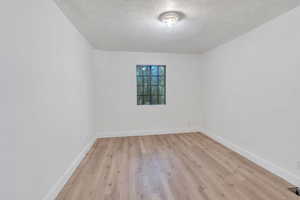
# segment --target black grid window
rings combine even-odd
[[[155,105],[166,104],[166,66],[164,65],[137,65],[136,68],[137,90],[137,105]]]

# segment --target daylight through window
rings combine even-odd
[[[137,105],[155,105],[166,104],[166,66],[164,65],[137,65],[136,68],[137,90]]]

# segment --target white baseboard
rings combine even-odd
[[[255,163],[260,166],[266,169],[276,175],[284,179],[290,183],[297,186],[300,186],[300,178],[296,175],[291,173],[287,170],[277,166],[271,162],[260,157],[252,153],[233,143],[227,140],[226,139],[216,135],[207,130],[203,129],[198,131],[204,134],[225,146],[230,149],[236,152]]]
[[[69,167],[65,172],[54,185],[43,199],[44,200],[54,200],[67,182],[74,172],[91,148],[94,143],[96,139],[94,136],[91,140],[83,149],[74,160]]]
[[[179,128],[173,129],[155,130],[140,130],[122,131],[98,131],[97,133],[97,137],[100,138],[118,137],[137,136],[153,135],[170,134],[179,133],[198,132],[199,130],[198,126],[197,128]]]
[[[250,160],[260,166],[281,177],[289,182],[294,185],[300,186],[300,178],[286,170],[281,168],[266,160],[261,158],[258,156],[223,138],[211,133],[210,131],[199,128],[179,128],[175,129],[155,130],[146,130],[124,131],[102,131],[97,133],[97,138],[117,137],[136,136],[151,135],[168,134],[181,133],[196,132],[200,132],[210,137],[220,143]],[[62,189],[72,175],[75,170],[79,165],[91,148],[95,141],[94,137],[83,149],[74,160],[67,170],[65,172],[42,200],[54,200],[58,194]]]

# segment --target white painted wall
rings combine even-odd
[[[300,170],[296,163],[300,158],[299,154],[300,150],[300,31],[300,7],[297,8],[246,34],[201,56],[199,65],[201,66],[201,89],[203,102],[202,106],[204,127],[208,134],[214,134],[265,160],[278,167],[275,171],[286,175],[290,180],[300,185]]]
[[[97,129],[99,137],[110,136],[139,135],[144,134],[169,133],[185,131],[189,131],[200,126],[199,103],[200,98],[198,90],[199,86],[199,81],[198,56],[194,55],[148,53],[110,52],[99,51],[95,51],[94,56],[95,73],[96,77],[97,113]],[[166,93],[167,105],[149,106],[138,106],[136,100],[136,64],[157,64],[166,65]]]
[[[1,170],[0,192],[3,199],[41,200],[56,183],[77,156],[92,139],[95,131],[95,114],[97,110],[97,131],[100,137],[187,131],[203,127],[211,134],[215,134],[280,167],[297,181],[300,174],[295,162],[299,161],[300,99],[299,75],[300,29],[299,24],[300,8],[295,9],[289,13],[278,18],[237,39],[201,56],[173,54],[116,52],[94,51],[51,0],[36,0],[20,1],[12,0],[5,3],[0,12],[1,28],[0,67],[1,110],[0,114],[1,130],[0,148],[1,156]],[[135,68],[136,64],[167,64],[167,106],[136,106],[136,89]],[[96,79],[96,94],[94,97],[94,75]],[[98,106],[95,112],[95,98]]]
[[[1,169],[1,199],[12,200],[41,200],[54,185],[93,136],[95,131],[94,122],[94,86],[91,63],[92,49],[88,43],[65,17],[52,0],[31,0],[23,1],[11,0],[2,5],[0,14],[1,26],[1,44],[0,48],[1,54],[0,64],[1,90]],[[17,157],[14,152],[17,144]]]
[[[10,42],[8,39],[12,33],[10,28],[11,24],[7,22],[7,17],[11,11],[4,6],[0,6],[0,22],[1,26],[0,49],[0,178],[0,199],[16,200],[16,110],[17,96],[16,79],[17,71],[13,64],[16,61],[9,56],[13,56],[14,50]]]

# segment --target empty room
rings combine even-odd
[[[2,1],[0,16],[1,28],[1,79],[1,136],[0,199],[7,200],[300,200],[300,0],[294,0],[25,0]]]

